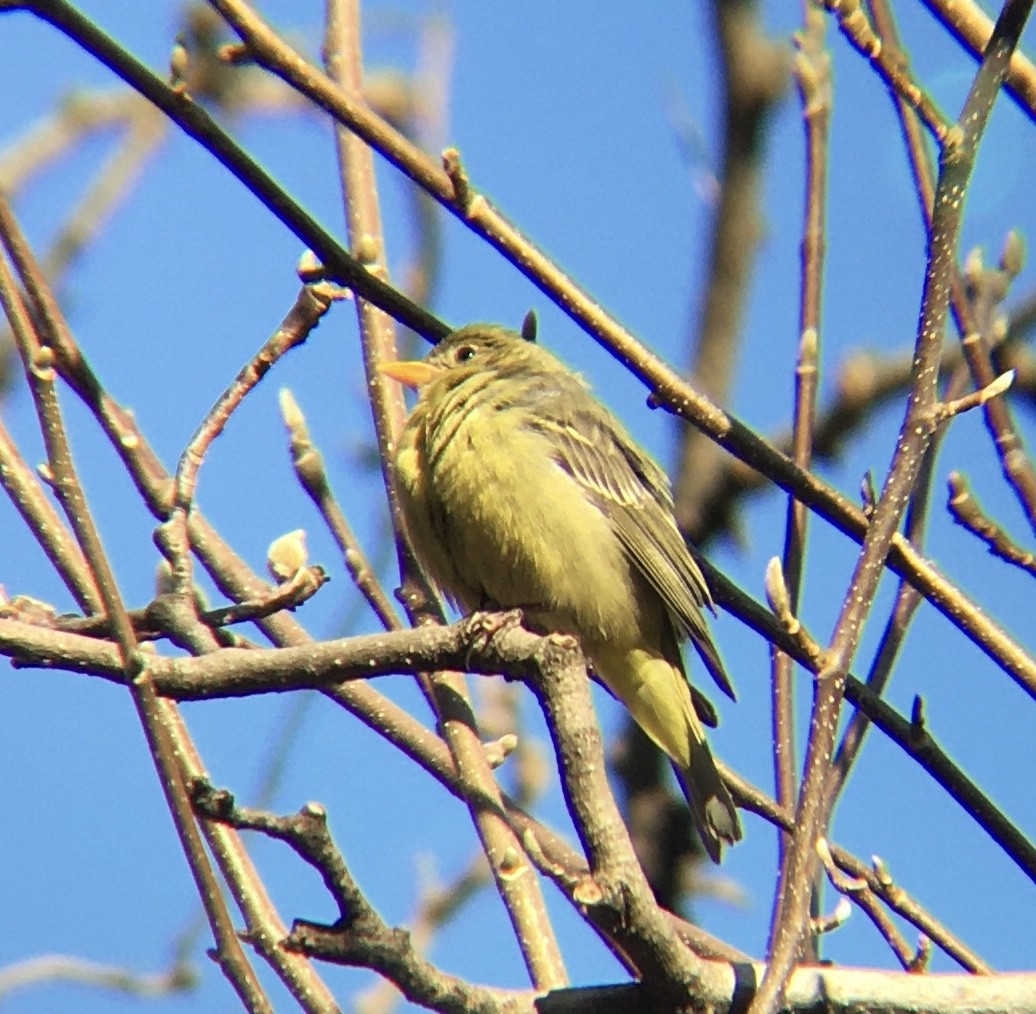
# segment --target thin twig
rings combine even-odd
[[[151,105],[140,101],[137,95],[129,93],[127,133],[112,155],[100,168],[84,192],[78,206],[64,223],[43,260],[43,269],[48,278],[54,280],[60,278],[64,270],[84,247],[98,232],[119,203],[127,199],[134,183],[148,162],[157,152],[168,131],[168,121]]]
[[[153,107],[134,92],[120,88],[108,90],[86,90],[74,93],[58,105],[52,113],[35,124],[24,134],[0,152],[0,190],[14,198],[32,177],[69,152],[75,145],[87,141],[95,135],[127,125],[137,115],[155,115]]]
[[[83,612],[98,614],[103,611],[103,602],[81,551],[51,503],[45,496],[36,476],[21,457],[6,428],[0,419],[0,483],[30,530],[34,539],[46,555]]]
[[[901,580],[897,589],[896,597],[865,683],[868,690],[879,696],[883,693],[921,598],[913,587]],[[939,424],[925,453],[920,475],[907,509],[906,534],[910,544],[920,551],[923,547],[925,526],[928,517],[935,458],[948,430],[947,419]],[[857,710],[851,719],[835,754],[826,791],[828,812],[832,812],[838,795],[846,783],[850,771],[862,747],[870,721],[866,711]],[[968,384],[968,372],[961,362],[950,376],[943,391],[942,399],[952,399]]]
[[[1013,232],[1008,235],[999,266],[986,269],[978,251],[968,258],[965,273],[969,328],[960,341],[978,396],[997,385],[998,378],[992,362],[991,350],[1003,334],[1003,322],[998,313],[999,305],[1007,294],[1010,283],[1021,269],[1020,237]],[[1007,400],[999,397],[981,399],[983,417],[1004,476],[1026,515],[1032,532],[1036,532],[1036,469],[1026,452]]]
[[[279,359],[306,340],[331,306],[335,296],[332,285],[317,283],[302,288],[279,326],[261,348],[245,365],[216,401],[197,428],[181,454],[174,474],[172,501],[169,513],[159,532],[159,546],[167,556],[172,572],[172,590],[187,603],[193,599],[193,586],[188,519],[193,507],[194,493],[201,465],[212,443],[224,430],[233,413]]]
[[[246,928],[242,935],[268,963],[288,989],[302,1010],[310,1014],[339,1014],[339,1007],[329,989],[306,957],[283,946],[288,933],[237,831],[221,822],[199,814],[202,831],[232,895],[245,920]],[[172,739],[183,762],[187,785],[207,776],[201,760],[172,701],[160,701],[165,709]]]
[[[484,890],[493,882],[485,854],[478,850],[456,877],[447,885],[428,885],[423,889],[414,913],[405,922],[415,954],[425,954],[437,931],[453,917],[465,904]],[[399,993],[390,980],[382,978],[363,993],[353,998],[354,1014],[385,1014],[395,1008],[400,998]]]
[[[866,882],[870,890],[895,912],[932,940],[948,955],[969,971],[982,974],[990,974],[991,968],[936,919],[893,882],[886,872],[868,866],[842,848],[830,844],[830,850],[835,861],[843,871]],[[789,830],[793,827],[793,811],[782,808],[750,783],[723,767],[724,777],[738,805],[762,817],[777,826]]]
[[[836,370],[832,395],[818,412],[812,452],[815,461],[838,461],[850,439],[906,390],[910,378],[911,354],[906,352],[883,355],[861,350],[849,356]],[[729,458],[704,524],[704,541],[710,541],[732,526],[731,518],[740,500],[769,487],[769,477],[736,458]],[[1014,340],[1006,341],[994,351],[997,371],[1014,369],[1016,378],[1011,391],[1030,405],[1036,398],[1036,358],[1028,348]],[[942,378],[949,378],[961,366],[963,359],[959,345],[950,345],[944,352],[941,369]],[[792,453],[791,430],[769,437],[769,446],[788,456]],[[1025,324],[1023,304],[1021,324]]]
[[[796,464],[806,472],[811,466],[815,430],[818,378],[821,295],[824,258],[828,139],[828,128],[831,105],[830,59],[823,46],[824,19],[810,3],[804,5],[804,26],[798,37],[794,71],[803,110],[806,158],[806,196],[801,246],[802,274],[799,321],[800,338],[795,377],[795,390],[791,453]],[[794,807],[796,800],[794,710],[791,657],[775,649],[771,654],[772,714],[776,798],[783,807]],[[809,512],[793,497],[788,498],[782,567],[788,598],[787,609],[792,615],[798,612]],[[782,832],[778,837],[778,869],[785,871],[789,837]]]
[[[902,935],[895,926],[876,896],[871,890],[866,879],[862,877],[849,878],[836,864],[826,838],[818,841],[817,849],[821,862],[830,882],[838,892],[854,901],[868,916],[881,935],[886,941],[905,970],[909,970],[916,959],[916,953],[911,951]]]
[[[1036,576],[1036,554],[1018,547],[1004,531],[986,517],[971,493],[963,476],[958,472],[952,472],[948,479],[950,496],[947,505],[955,521],[984,542],[991,554]]]
[[[102,990],[111,994],[123,994],[136,998],[156,998],[191,991],[197,987],[198,976],[191,968],[177,959],[168,970],[151,974],[144,974],[121,967],[114,967],[68,955],[51,954],[14,962],[0,969],[0,998],[7,999],[16,989],[58,982],[67,982]]]
[[[342,964],[371,968],[391,981],[410,1000],[438,1011],[534,1011],[534,995],[470,985],[461,979],[438,970],[418,953],[408,933],[386,925],[363,893],[330,836],[324,809],[311,802],[294,815],[280,818],[260,810],[236,806],[232,797],[199,780],[195,785],[195,803],[211,820],[223,822],[236,829],[258,831],[289,845],[299,857],[318,872],[339,908],[339,919],[331,926],[297,920],[284,944],[290,950]]]
[[[835,17],[840,30],[859,53],[866,58],[889,89],[913,110],[940,144],[945,140],[950,126],[934,102],[916,82],[893,50],[886,49],[870,24],[858,0],[823,0],[825,6]]]
[[[292,465],[299,482],[316,507],[339,548],[345,565],[355,585],[364,597],[385,629],[399,629],[402,624],[334,496],[323,463],[323,456],[312,440],[303,414],[289,390],[283,388],[279,395],[282,419],[289,434]]]

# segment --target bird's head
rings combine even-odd
[[[435,346],[423,360],[389,362],[378,365],[379,372],[409,387],[419,390],[440,379],[446,379],[450,386],[476,374],[506,378],[559,370],[560,365],[554,357],[526,337],[503,327],[486,324],[472,324],[454,331]]]

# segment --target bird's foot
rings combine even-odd
[[[578,637],[569,633],[558,631],[552,631],[546,635],[548,640],[553,644],[562,649],[568,651],[577,650],[581,648],[581,643]]]
[[[469,645],[465,660],[467,666],[473,653],[486,650],[497,637],[521,625],[524,615],[522,610],[517,608],[505,611],[478,611],[471,614],[465,621],[464,636]]]

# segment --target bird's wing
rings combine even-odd
[[[734,693],[702,616],[702,608],[714,608],[703,574],[688,549],[672,517],[673,503],[666,476],[656,464],[641,451],[610,416],[586,397],[586,391],[570,392],[558,390],[555,411],[551,411],[553,399],[541,401],[529,424],[549,436],[558,464],[590,494],[609,518],[618,538],[636,567],[663,599],[680,634],[690,638],[719,687],[733,699]]]

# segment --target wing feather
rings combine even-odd
[[[543,398],[529,424],[548,435],[558,463],[595,499],[612,523],[615,533],[634,565],[665,602],[679,636],[689,637],[718,686],[733,699],[734,693],[702,616],[703,607],[715,611],[705,579],[676,526],[668,480],[660,468],[645,455],[605,411],[584,397],[566,397],[563,384],[550,398]]]

